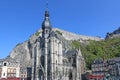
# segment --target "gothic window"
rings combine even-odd
[[[44,56],[42,54],[41,59],[41,63],[44,68]]]
[[[63,59],[63,66],[65,66],[65,63]]]
[[[76,67],[76,58],[73,58],[73,61],[72,66],[75,67]]]
[[[57,43],[57,40],[54,41]]]
[[[39,71],[39,75],[43,75],[43,71],[40,69]]]
[[[44,48],[42,48],[42,51],[44,51]]]
[[[50,66],[50,60],[49,58],[48,63]]]
[[[72,72],[70,72],[69,75],[69,80],[72,80]]]
[[[50,76],[50,71],[48,69],[48,76]]]
[[[55,37],[57,37],[57,34],[55,34]]]
[[[49,49],[48,56],[50,56],[50,51]]]
[[[64,67],[63,69],[63,76],[64,74]]]
[[[57,59],[56,61],[56,66],[57,64]]]
[[[66,69],[66,76],[67,74],[67,67]]]
[[[73,61],[73,63],[76,63],[76,58],[74,58]]]
[[[56,75],[58,75],[58,68],[56,66]]]
[[[69,56],[68,61],[71,62],[71,58]]]
[[[50,43],[51,42],[50,38],[48,42]]]

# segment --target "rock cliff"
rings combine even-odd
[[[105,39],[116,38],[116,37],[120,37],[120,26],[119,28],[111,33],[108,32]]]
[[[42,32],[43,31],[39,30],[37,32],[30,37],[31,38],[26,41],[22,43],[16,45],[15,48],[11,51],[10,56],[10,57],[14,59],[22,65],[25,66],[31,66],[32,51],[32,48],[37,39],[41,36]],[[92,40],[99,41],[102,39],[98,37],[93,37],[81,35],[79,35],[65,31],[60,29],[54,28],[53,31],[54,31],[58,34],[63,36],[65,39],[62,40],[67,40],[62,42],[65,42],[67,44],[65,45],[66,47],[68,43],[66,42],[69,41],[67,42],[71,41],[76,40],[80,42],[85,42],[83,41]]]
[[[78,41],[82,42],[86,40],[91,40],[100,41],[102,39],[98,37],[84,36],[86,35],[80,35],[66,31],[56,28],[52,29],[55,31],[60,31],[61,32],[63,37],[67,40],[80,40]]]

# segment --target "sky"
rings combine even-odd
[[[99,36],[103,38],[104,38],[107,32],[111,32],[115,30],[119,27],[120,27],[120,0],[48,0],[48,7],[50,14],[50,18],[52,25],[52,27],[57,28],[58,28],[71,32],[78,34],[90,36]],[[44,13],[46,9],[46,0],[0,0],[0,46],[0,58],[4,58],[10,54],[10,53],[15,47],[18,43],[21,43],[29,39],[29,37],[39,29],[41,28],[41,24],[44,18]]]

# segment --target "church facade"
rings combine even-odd
[[[49,18],[49,10],[45,11],[45,18],[42,24],[42,35],[36,41],[33,48],[32,53],[32,74],[31,79],[34,80],[83,80],[81,79],[81,75],[84,71],[85,67],[85,61],[81,53],[80,49],[73,49],[69,50],[64,47],[65,45],[63,41],[64,38],[59,34],[52,30],[52,26],[50,21]]]

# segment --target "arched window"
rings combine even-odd
[[[44,68],[44,55],[42,55],[40,59],[41,59],[41,63]]]
[[[48,56],[50,56],[50,49],[48,52]]]
[[[69,74],[69,80],[72,80],[73,75],[72,77],[72,71],[70,69]]]
[[[58,67],[56,67],[56,75],[58,75]]]
[[[63,76],[64,74],[64,67],[63,69]]]
[[[57,64],[57,59],[56,61],[56,66]]]

